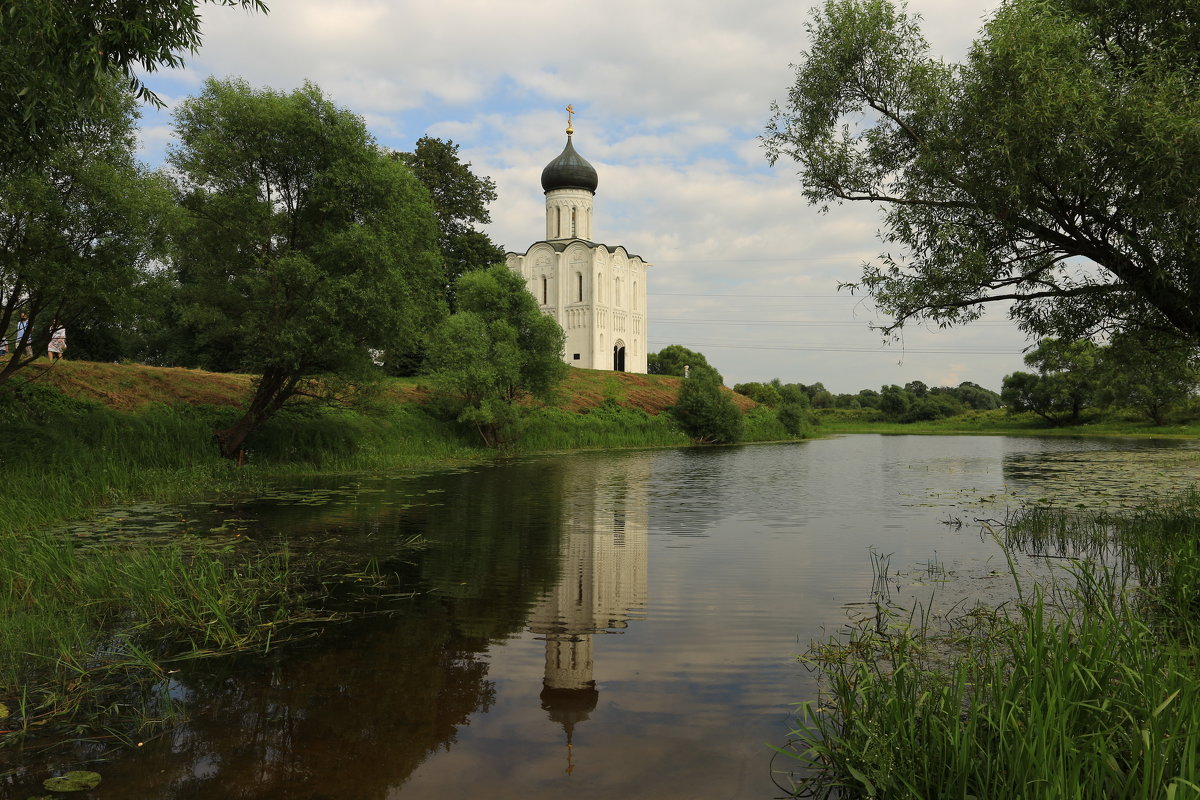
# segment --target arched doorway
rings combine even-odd
[[[626,348],[623,341],[619,340],[614,346],[613,359],[613,371],[625,371],[625,362]]]

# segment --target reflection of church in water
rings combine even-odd
[[[534,606],[528,630],[545,638],[545,669],[541,696],[542,706],[565,731],[569,774],[573,768],[572,753],[574,729],[596,708],[599,695],[594,675],[593,642],[595,634],[621,633],[647,601],[648,489],[651,456],[564,462],[568,498],[559,582]]]

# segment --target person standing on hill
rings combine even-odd
[[[50,332],[51,337],[48,346],[48,357],[51,361],[64,358],[64,352],[67,346],[65,327],[59,324],[58,320],[56,319],[51,323]]]
[[[28,328],[28,317],[27,313],[22,312],[17,325],[16,336],[16,340],[13,353],[17,356],[27,356],[31,353],[30,343],[25,341]]]

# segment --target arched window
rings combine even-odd
[[[548,304],[548,281],[547,277],[543,276],[542,279],[542,305]]]
[[[597,294],[596,301],[598,303],[604,303],[604,295],[603,290],[604,286],[602,273],[597,273],[596,282],[596,290]]]
[[[562,234],[562,208],[560,206],[555,208],[556,216],[554,238],[561,238]]]
[[[570,233],[572,237],[576,237],[577,233],[577,226],[576,209],[572,206],[570,219],[571,229]]]
[[[583,298],[583,278],[582,273],[578,272],[576,274],[576,302],[582,302]]]
[[[613,305],[618,307],[622,304],[621,287],[621,279],[617,276],[614,280],[614,288]]]

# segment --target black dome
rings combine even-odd
[[[568,134],[568,140],[563,152],[542,170],[541,183],[545,192],[557,189],[572,188],[585,189],[594,193],[598,185],[598,177],[595,168],[575,151],[572,144],[572,137]]]

